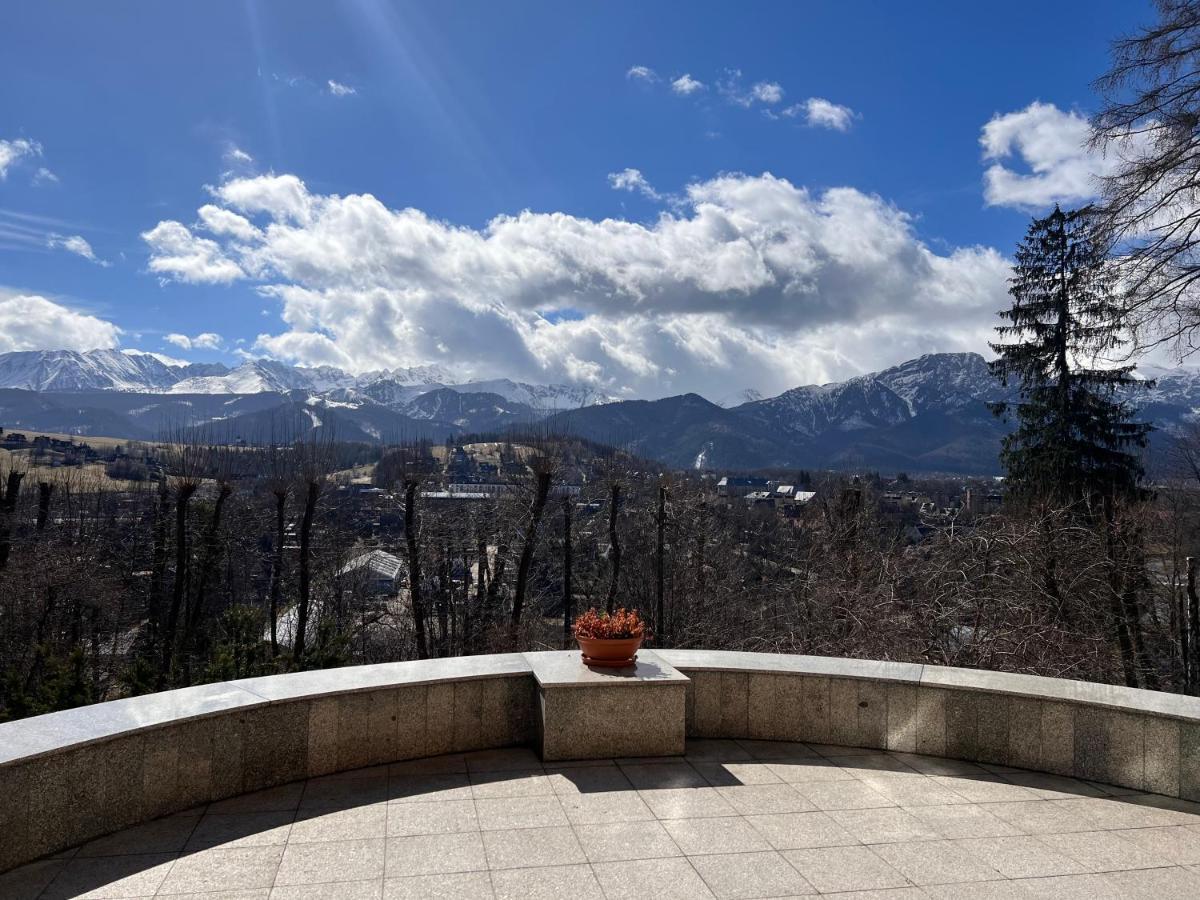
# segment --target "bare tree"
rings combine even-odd
[[[521,617],[525,602],[530,567],[538,540],[541,523],[550,489],[554,466],[552,460],[546,456],[539,456],[530,463],[535,479],[534,493],[523,538],[522,547],[518,562],[516,582],[511,613],[511,624],[514,628],[520,625]]]

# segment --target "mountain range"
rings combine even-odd
[[[694,393],[653,400],[615,400],[578,386],[529,384],[505,379],[459,382],[441,367],[415,367],[351,375],[333,367],[301,368],[269,360],[250,360],[232,369],[220,364],[187,364],[154,355],[119,351],[32,351],[0,354],[0,425],[15,428],[151,440],[169,430],[200,428],[224,438],[264,439],[275,433],[293,434],[332,427],[343,440],[384,441],[501,432],[531,426],[621,446],[676,468],[749,469],[773,467],[842,468],[988,474],[998,471],[997,449],[1008,425],[990,412],[987,403],[1010,395],[991,375],[983,357],[974,353],[930,354],[881,371],[830,384],[801,386],[777,395],[723,408]],[[1170,434],[1200,414],[1200,371],[1182,368],[1153,370],[1154,385],[1136,397],[1143,416],[1157,425],[1160,435]]]

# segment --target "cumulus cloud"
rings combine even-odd
[[[34,157],[42,156],[42,147],[40,143],[22,138],[12,140],[0,140],[0,179],[6,178],[9,169],[13,167],[21,160]]]
[[[1118,160],[1089,150],[1086,146],[1091,133],[1090,125],[1086,117],[1074,111],[1066,112],[1049,103],[1034,102],[1022,110],[996,115],[983,127],[980,138],[984,160],[992,162],[985,172],[985,201],[990,205],[1024,208],[1045,206],[1056,202],[1071,203],[1090,200],[1097,195],[1097,177],[1109,173]],[[1009,167],[1014,158],[1024,165],[1025,172]]]
[[[52,233],[47,236],[47,246],[52,249],[62,249],[79,256],[93,263],[107,268],[111,263],[97,257],[89,242],[80,235],[72,235],[68,236]]]
[[[198,236],[181,223],[164,220],[152,229],[141,234],[141,238],[151,247],[150,269],[167,279],[199,283],[229,283],[245,275],[241,267],[222,252],[222,248],[216,241]]]
[[[611,173],[607,176],[612,189],[639,193],[651,200],[658,200],[662,197],[653,187],[639,170],[634,168],[627,168],[619,172]]]
[[[672,81],[671,86],[673,92],[680,95],[687,96],[695,93],[704,89],[705,85],[701,82],[693,78],[687,72]]]
[[[0,292],[0,352],[32,350],[51,348],[83,351],[94,349],[112,349],[118,345],[121,330],[112,323],[94,316],[74,310],[39,295]]]
[[[151,270],[196,283],[245,279],[279,303],[286,331],[259,335],[256,350],[306,364],[330,363],[353,370],[435,363],[450,365],[470,376],[575,381],[618,396],[657,396],[690,389],[720,397],[741,386],[770,391],[839,378],[936,350],[981,350],[1006,299],[1007,260],[990,248],[971,247],[937,253],[916,236],[909,216],[880,198],[848,187],[813,193],[778,176],[729,174],[689,185],[673,207],[651,223],[527,211],[495,218],[480,230],[440,221],[417,209],[391,209],[369,194],[320,194],[291,174],[240,179],[216,188],[213,206],[237,219],[202,213],[196,226],[167,220],[146,232]],[[615,172],[625,189],[639,189],[634,175]]]
[[[331,79],[327,81],[327,88],[329,93],[336,97],[343,97],[353,95],[357,93],[357,89],[353,87],[336,81]]]
[[[751,94],[754,99],[760,102],[768,104],[775,104],[782,101],[784,94],[783,88],[778,83],[772,82],[758,82],[751,89]]]
[[[782,111],[784,115],[790,117],[803,117],[808,125],[814,127],[821,127],[844,132],[849,130],[857,116],[850,107],[838,104],[823,98],[813,97],[800,104],[795,104]]]
[[[626,77],[633,80],[637,80],[649,82],[653,82],[658,80],[657,73],[652,69],[646,66],[640,65],[636,65],[629,68],[626,73]]]
[[[223,345],[223,338],[217,333],[205,332],[192,337],[179,333],[170,333],[165,336],[166,341],[185,350],[201,349],[220,350]]]

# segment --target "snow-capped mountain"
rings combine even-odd
[[[97,350],[82,352],[62,351],[17,351],[0,354],[0,387],[40,391],[81,391],[85,390],[154,391],[165,390],[180,379],[179,368],[164,363],[159,357],[148,354],[132,354],[114,350]]]

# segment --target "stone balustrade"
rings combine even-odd
[[[676,752],[681,735],[817,742],[910,752],[1039,770],[1200,801],[1200,699],[1077,681],[901,663],[719,651],[643,650],[641,675],[577,671],[578,652],[493,655],[363,666],[239,680],[114,701],[0,725],[0,871],[124,827],[205,803],[313,776],[424,756],[529,744],[556,758]],[[624,722],[655,731],[651,737],[619,733]]]

